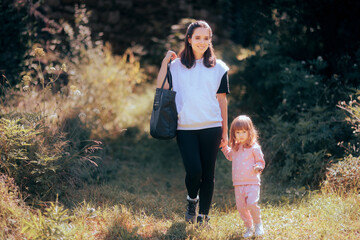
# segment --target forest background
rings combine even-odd
[[[267,164],[263,174],[262,204],[274,204],[265,209],[265,216],[282,230],[280,239],[308,238],[319,239],[334,239],[345,232],[350,239],[360,236],[359,227],[350,224],[330,232],[324,224],[319,232],[303,225],[303,230],[295,230],[290,233],[284,223],[274,220],[281,215],[290,214],[296,203],[298,211],[306,211],[304,221],[312,220],[308,205],[319,198],[338,205],[341,200],[347,207],[343,213],[353,221],[360,218],[359,213],[349,214],[346,209],[359,209],[359,175],[360,70],[360,21],[357,15],[360,9],[360,1],[320,0],[245,0],[153,1],[149,0],[95,1],[60,0],[44,1],[0,0],[1,42],[0,66],[1,76],[0,151],[1,181],[0,222],[2,239],[36,238],[49,239],[81,239],[85,237],[96,239],[237,239],[242,228],[225,229],[231,218],[236,219],[231,180],[231,164],[219,153],[214,200],[214,221],[221,229],[206,236],[203,231],[191,229],[182,221],[183,202],[179,203],[185,194],[181,159],[174,140],[164,142],[149,137],[149,121],[155,87],[154,81],[162,59],[167,49],[180,50],[187,25],[196,18],[208,21],[214,32],[213,42],[217,57],[223,59],[230,67],[229,121],[240,114],[247,114],[252,118],[260,133],[260,141]],[[267,229],[271,240],[278,232]],[[285,205],[287,210],[278,210]]]

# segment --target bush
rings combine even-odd
[[[134,107],[131,100],[134,91],[137,85],[143,82],[146,78],[138,60],[134,56],[130,48],[121,56],[116,56],[112,53],[110,44],[105,44],[101,41],[93,41],[91,37],[91,31],[89,27],[89,14],[84,5],[75,6],[75,25],[73,29],[68,23],[63,23],[63,28],[67,35],[67,40],[68,46],[58,46],[62,51],[66,47],[66,57],[69,67],[69,87],[63,89],[66,93],[68,97],[63,107],[67,109],[71,109],[74,114],[78,115],[84,125],[89,129],[91,129],[92,137],[103,137],[107,135],[115,136],[121,132],[125,126],[124,122],[128,122],[128,118],[127,109]]]
[[[120,133],[124,128],[123,121],[126,117],[126,110],[131,103],[130,99],[136,85],[142,82],[145,78],[138,62],[132,58],[131,52],[122,56],[116,56],[112,55],[109,46],[104,48],[103,47],[87,51],[89,62],[84,63],[77,67],[77,71],[78,75],[70,77],[71,88],[70,93],[75,99],[69,103],[73,104],[73,108],[79,111],[79,115],[84,124],[92,130],[93,136],[116,135]]]
[[[357,192],[360,190],[360,157],[356,157],[349,155],[342,160],[332,165],[328,170],[326,174],[326,179],[323,184],[323,189],[324,189],[340,193],[346,193],[354,191]]]
[[[338,144],[346,149],[346,154],[345,158],[334,164],[329,168],[326,174],[326,179],[323,184],[323,188],[329,190],[341,193],[344,193],[353,191],[358,192],[360,189],[360,157],[358,156],[360,151],[359,139],[360,135],[360,97],[359,95],[360,91],[357,91],[355,97],[351,96],[349,102],[341,101],[337,106],[345,111],[348,115],[345,120],[350,124],[354,134],[356,138],[352,142],[348,142],[346,146],[343,141]],[[354,154],[358,157],[352,155]]]
[[[332,160],[343,155],[343,151],[336,144],[350,135],[350,131],[346,130],[346,126],[342,123],[343,113],[336,109],[335,105],[339,96],[345,95],[345,91],[338,85],[338,75],[327,79],[322,73],[327,64],[321,57],[307,61],[298,61],[281,56],[275,56],[276,49],[272,49],[263,57],[260,52],[246,61],[247,67],[242,77],[246,79],[256,79],[256,81],[242,81],[238,84],[243,84],[247,94],[235,93],[230,98],[242,98],[240,102],[236,100],[237,108],[253,117],[260,133],[260,142],[263,147],[267,163],[267,168],[263,175],[273,180],[285,183],[290,182],[297,185],[309,185],[315,188],[324,179],[326,170]],[[332,89],[327,86],[336,84]]]
[[[229,115],[247,114],[251,116],[259,130],[262,144],[268,165],[264,172],[265,176],[279,182],[316,187],[324,179],[326,170],[330,163],[344,156],[344,152],[336,143],[353,137],[343,120],[345,115],[335,107],[338,101],[346,98],[354,87],[358,87],[360,56],[356,24],[347,24],[348,19],[353,19],[360,6],[359,4],[349,4],[342,9],[337,2],[333,1],[325,6],[312,1],[302,1],[302,4],[291,4],[296,1],[273,1],[272,5],[263,1],[249,1],[247,9],[231,0],[223,2],[229,5],[227,21],[232,40],[256,52],[242,61],[247,56],[239,51],[235,54],[239,60],[236,64],[239,73],[230,76],[231,88]],[[342,17],[330,23],[326,20],[334,14]],[[235,30],[244,29],[245,34],[250,25],[250,37]],[[260,23],[260,26],[253,27],[254,21]]]
[[[110,47],[92,43],[90,36],[91,32],[86,26],[87,21],[84,9],[76,8],[77,28],[72,34],[69,24],[65,29],[69,35],[71,54],[66,58],[62,59],[63,63],[56,61],[58,65],[54,65],[50,61],[55,54],[38,47],[34,48],[33,54],[34,58],[30,59],[29,71],[22,74],[23,85],[17,89],[9,89],[1,107],[1,120],[0,124],[1,144],[0,148],[2,161],[0,166],[2,171],[13,177],[21,190],[31,195],[29,199],[38,198],[42,200],[53,199],[55,193],[63,194],[66,186],[78,186],[84,180],[90,180],[93,176],[98,157],[94,152],[100,148],[100,142],[91,140],[94,136],[109,137],[108,133],[115,136],[123,130],[124,123],[129,124],[129,115],[125,109],[134,102],[132,94],[136,86],[145,78],[139,64],[130,51],[122,56],[114,56],[111,52]],[[55,93],[52,89],[63,72],[68,72],[70,82],[69,86],[56,86],[61,90]]]
[[[75,186],[81,182],[81,173],[88,170],[95,164],[93,151],[99,148],[98,143],[90,141],[85,145],[79,146],[67,139],[65,134],[61,132],[49,132],[44,124],[43,117],[38,113],[10,113],[1,115],[0,124],[0,148],[1,158],[0,169],[15,180],[15,183],[19,186],[21,190],[29,194],[30,199],[53,199],[55,193],[63,193],[65,189],[70,186]]]

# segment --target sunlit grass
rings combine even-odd
[[[139,168],[141,162],[135,163],[130,161],[123,163],[117,173],[117,177],[111,181],[100,185],[88,186],[79,191],[74,192],[70,198],[74,203],[74,215],[77,216],[73,226],[80,229],[77,233],[78,239],[84,238],[93,239],[222,239],[241,239],[245,228],[236,208],[232,188],[226,179],[218,175],[213,205],[210,215],[211,217],[210,228],[198,228],[192,225],[186,224],[183,217],[186,205],[186,194],[183,183],[183,171],[177,163],[166,170],[160,170],[156,164],[149,163],[143,168]],[[276,194],[271,193],[271,186],[263,192],[263,199],[267,200],[261,202],[262,217],[266,234],[262,239],[358,239],[360,235],[360,195],[355,193],[344,196],[337,194],[325,192],[308,192],[300,195],[296,192],[285,188],[276,190]],[[220,169],[227,164],[220,157],[219,161]],[[94,213],[88,214],[91,208],[95,209]],[[82,202],[85,198],[86,203]]]
[[[179,194],[168,192],[164,195],[148,193],[139,195],[121,191],[112,181],[111,185],[107,185],[90,188],[82,193],[91,194],[92,203],[78,205],[72,213],[76,216],[72,223],[77,230],[77,239],[135,239],[240,239],[244,231],[244,226],[234,206],[228,206],[228,211],[214,207],[211,212],[211,228],[199,228],[185,223],[183,217],[185,202]],[[360,235],[360,197],[356,194],[343,198],[337,195],[331,194],[313,193],[308,197],[291,204],[283,203],[275,205],[262,203],[262,216],[266,233],[263,239],[358,239]],[[88,213],[91,208],[95,208],[95,212]],[[95,202],[101,199],[107,203]]]

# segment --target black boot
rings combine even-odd
[[[198,206],[199,200],[198,198],[194,199],[190,199],[188,196],[187,201],[188,201],[187,210],[185,214],[185,221],[191,223],[195,223],[196,221],[197,214],[198,210]]]

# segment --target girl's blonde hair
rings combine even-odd
[[[257,141],[258,139],[258,135],[256,130],[253,124],[251,119],[248,116],[244,115],[240,115],[233,120],[230,129],[230,139],[229,143],[230,147],[236,151],[238,151],[240,146],[240,144],[236,142],[235,132],[239,130],[244,130],[248,131],[249,135],[247,140],[245,144],[244,145],[245,148],[249,148],[254,145]]]

